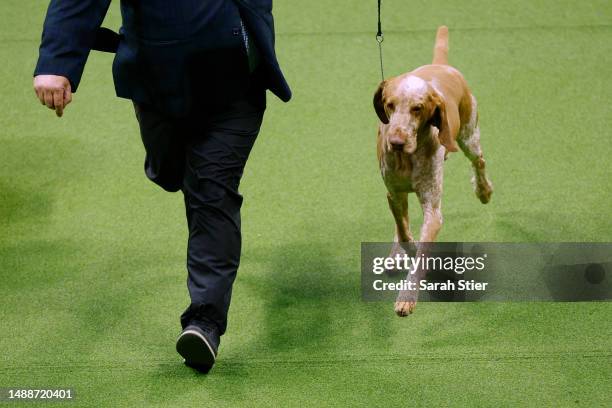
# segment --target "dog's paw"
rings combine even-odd
[[[476,180],[475,176],[472,181],[474,185],[474,188],[476,195],[482,204],[487,204],[490,200],[493,193],[493,187],[491,183],[488,179],[480,180]]]
[[[407,279],[416,284],[415,290],[403,290],[399,292],[394,306],[395,312],[399,317],[404,317],[412,314],[416,306],[419,294],[418,285],[419,280],[416,275],[410,274]]]
[[[472,178],[472,182],[476,195],[483,204],[487,204],[490,200],[493,192],[493,187],[491,182],[486,175],[485,170],[485,159],[481,157],[473,162],[474,171],[474,175]]]
[[[490,200],[493,193],[493,189],[491,184],[487,179],[487,182],[483,184],[478,185],[476,192],[477,197],[478,197],[482,204],[487,204]]]
[[[416,306],[417,301],[396,301],[394,309],[395,309],[395,313],[400,317],[405,317],[413,313],[414,310]]]

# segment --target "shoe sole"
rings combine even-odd
[[[216,357],[212,348],[205,337],[200,333],[194,330],[185,330],[179,337],[176,344],[176,350],[185,360],[185,364],[194,368],[207,370],[211,368],[215,363]]]

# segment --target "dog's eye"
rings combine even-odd
[[[395,107],[393,103],[389,103],[388,102],[387,107],[390,111],[393,111]]]
[[[421,105],[416,105],[411,108],[411,109],[413,112],[418,113],[423,109],[423,106]]]

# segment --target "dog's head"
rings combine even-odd
[[[388,125],[383,133],[390,148],[397,151],[402,151],[409,154],[414,152],[417,147],[417,137],[420,132],[429,131],[429,126],[437,127],[439,141],[450,151],[456,151],[454,142],[450,135],[450,127],[447,121],[446,108],[443,97],[426,81],[414,75],[407,75],[393,78],[382,82],[375,93],[373,102],[375,110],[382,123]]]

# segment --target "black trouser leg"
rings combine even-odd
[[[241,248],[240,211],[243,199],[237,189],[248,157],[258,134],[264,113],[244,100],[222,113],[210,115],[206,122],[196,128],[186,145],[186,163],[183,187],[189,231],[187,262],[188,274],[187,283],[191,299],[191,305],[180,318],[183,328],[193,319],[205,318],[217,324],[221,335],[225,332],[233,282],[239,265]]]
[[[151,106],[134,103],[136,114],[139,123],[141,136],[146,153],[144,167],[146,176],[152,181],[167,191],[175,192],[181,189],[183,182],[185,163],[185,140],[188,136],[184,128],[185,124],[157,111]]]
[[[145,171],[147,177],[168,191],[183,190],[189,233],[187,259],[188,278],[187,283],[192,303],[181,316],[181,323],[184,329],[192,320],[212,322],[217,325],[221,334],[225,333],[232,288],[239,264],[241,247],[240,214],[242,199],[238,189],[243,170],[260,128],[265,108],[265,91],[261,89],[227,105],[222,109],[205,109],[181,119],[167,117],[147,106],[137,105],[136,111],[146,152]]]

